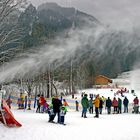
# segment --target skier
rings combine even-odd
[[[60,123],[60,108],[62,105],[61,99],[60,101],[58,97],[59,96],[55,96],[55,98],[52,98],[52,102],[54,114],[54,119],[57,113],[58,118],[57,121],[57,123]]]
[[[99,107],[99,113],[102,114],[103,105],[104,103],[101,97],[98,99],[100,100]]]
[[[96,96],[96,97],[94,101],[93,102],[95,106],[95,110],[96,116],[95,114],[94,118],[99,118],[99,106],[100,102],[99,98],[99,94],[97,95]]]
[[[24,109],[28,108],[27,107],[27,103],[28,101],[27,96],[26,94],[24,101],[25,99],[24,105]]]
[[[45,113],[47,113],[49,106],[49,105],[46,100],[45,100],[43,109]]]
[[[42,114],[44,111],[44,109],[45,99],[43,93],[39,99],[39,100],[41,111]]]
[[[107,98],[106,103],[107,113],[110,114],[111,112],[112,101],[111,100],[109,96],[108,99]]]
[[[64,98],[63,101],[63,105],[67,107],[68,106],[69,106],[66,100]]]
[[[123,101],[124,109],[124,113],[128,113],[128,107],[129,101],[126,96]]]
[[[36,113],[39,112],[40,114],[40,105],[39,98],[40,100],[40,95],[41,94],[37,95],[36,102],[37,102],[37,106]]]
[[[60,110],[60,122],[58,123],[63,124],[65,125],[64,120],[65,122],[65,117],[67,110],[66,106],[63,105]]]
[[[53,122],[55,115],[53,109],[53,104],[51,103],[48,108],[49,120],[48,122],[54,123],[54,120]]]
[[[89,101],[89,113],[92,114],[93,114],[93,101],[92,97]]]
[[[113,102],[112,100],[112,105],[114,108],[114,114],[117,113],[118,113],[118,102],[114,96]]]
[[[76,107],[76,111],[79,111],[79,102],[77,101],[77,97],[74,99],[76,99],[75,102]]]
[[[83,108],[82,111],[82,116],[81,117],[87,118],[86,114],[87,112],[87,110],[89,106],[89,102],[87,96],[87,94],[85,94],[81,101],[82,107]]]
[[[119,97],[118,100],[118,113],[120,113],[121,115],[122,111],[122,101]]]
[[[31,110],[31,95],[29,95],[28,98],[28,110]]]
[[[137,113],[135,114],[139,113],[139,101],[138,97],[134,97],[136,98],[133,100],[134,105],[133,109],[134,107],[134,113]]]
[[[24,98],[25,98],[23,93],[21,91],[20,96],[20,100],[21,102],[20,109],[24,109]]]
[[[74,99],[74,92],[72,92],[72,99]]]
[[[103,105],[105,103],[106,99],[103,95],[101,98],[103,102]]]

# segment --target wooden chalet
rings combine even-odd
[[[102,75],[99,75],[95,77],[95,85],[108,85],[113,82],[112,81],[111,79],[107,77]]]

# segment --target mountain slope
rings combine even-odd
[[[92,24],[97,25],[97,24],[101,24],[96,18],[92,16],[82,12],[74,8],[72,8],[66,7],[68,8],[62,7],[60,6],[55,3],[45,3],[41,5],[40,5],[37,10],[40,12],[41,11],[45,10],[47,14],[47,11],[52,11],[52,12],[62,16],[66,19],[72,22],[75,22],[75,25],[84,25],[88,23],[88,21],[92,22]]]

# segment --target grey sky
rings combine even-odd
[[[56,2],[59,4],[63,6],[74,7],[80,10],[88,13],[93,15],[94,16],[102,22],[106,24],[113,25],[111,26],[122,28],[127,28],[127,27],[131,28],[135,25],[140,25],[140,0],[30,0],[33,4],[37,6],[41,4],[41,3],[50,2]]]

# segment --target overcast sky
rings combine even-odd
[[[56,2],[61,5],[63,6],[74,7],[80,10],[93,15],[94,16],[103,23],[111,25],[115,27],[116,26],[120,28],[124,28],[128,27],[132,28],[134,24],[135,26],[140,24],[140,0],[30,0],[33,4],[37,6],[41,4],[41,3],[50,2]]]

